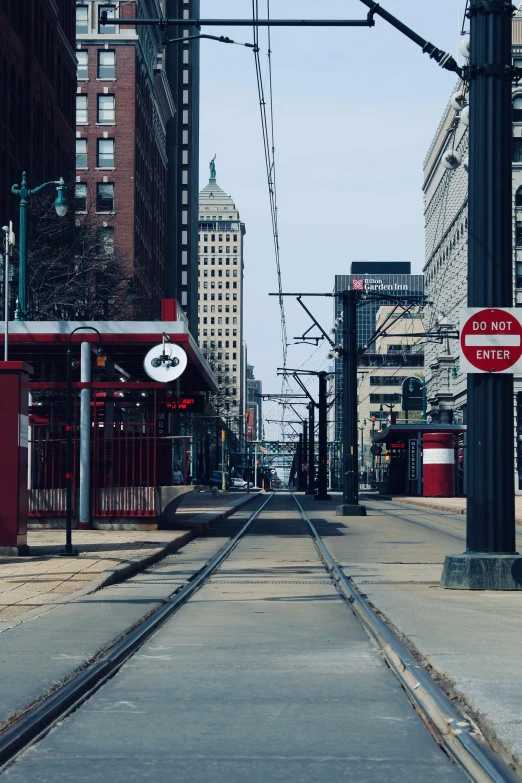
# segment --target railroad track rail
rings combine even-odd
[[[295,495],[293,496],[302,518],[308,525],[312,537],[322,559],[333,581],[383,655],[387,663],[397,677],[420,716],[437,741],[454,761],[461,766],[475,783],[520,783],[520,779],[490,746],[478,729],[467,716],[461,713],[391,629],[377,614],[360,594],[335,560]]]
[[[69,680],[24,713],[0,733],[0,769],[14,760],[19,753],[35,742],[43,738],[53,727],[81,705],[121,668],[126,661],[182,606],[204,585],[234,549],[274,495],[270,494],[267,498],[247,519],[242,527],[206,565],[192,576],[187,584],[173,593],[161,606],[142,621],[122,639],[116,643],[98,659],[93,661]]]
[[[475,783],[522,783],[510,767],[493,751],[477,728],[449,699],[391,629],[374,611],[344,573],[324,542],[296,496],[292,495],[298,513],[306,524],[323,563],[339,593],[346,600],[396,676],[420,716],[436,740],[446,752],[466,773]],[[88,664],[68,681],[23,714],[0,733],[0,773],[14,762],[22,751],[47,735],[53,727],[77,709],[105,684],[156,631],[207,582],[229,556],[275,495],[271,493],[248,517],[240,529],[208,563],[191,577],[189,582],[171,594],[162,606],[149,615],[98,659]]]

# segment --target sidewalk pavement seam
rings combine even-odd
[[[198,525],[183,533],[179,538],[174,539],[152,554],[145,558],[134,558],[126,563],[118,565],[114,568],[104,570],[84,587],[46,604],[18,615],[13,620],[0,623],[0,634],[18,625],[37,618],[59,606],[80,599],[105,587],[125,581],[139,572],[145,570],[150,566],[181,548],[193,540],[212,524],[224,520],[241,509],[253,499],[258,496],[258,493],[252,493],[243,502],[228,507],[218,515],[201,514],[202,517],[208,517]]]
[[[465,516],[466,514],[466,507],[460,508],[453,506],[427,502],[413,498],[405,497],[381,496],[379,499],[392,501],[401,504],[410,505],[419,508],[428,508],[447,513]],[[515,522],[517,526],[522,526],[522,517],[515,517]]]

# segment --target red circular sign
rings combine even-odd
[[[500,309],[489,308],[480,311],[469,317],[462,329],[460,338],[462,354],[469,363],[479,370],[486,372],[507,372],[522,357],[522,325],[515,316],[508,311]]]

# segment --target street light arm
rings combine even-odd
[[[56,181],[49,181],[29,190],[27,194],[29,196],[33,195],[46,188],[50,186],[55,186],[64,185],[63,179]]]
[[[386,10],[378,3],[373,0],[360,0],[365,6],[369,8],[372,16],[377,14],[392,26],[420,47],[424,53],[428,54],[430,58],[435,60],[442,68],[456,73],[461,77],[463,72],[453,57],[423,38],[410,28]]]
[[[165,38],[165,43],[180,43],[196,39],[208,39],[217,41],[222,43],[239,45],[258,50],[257,46],[252,43],[237,42],[225,36],[215,36],[207,34],[199,34],[171,39]]]

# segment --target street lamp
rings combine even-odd
[[[12,193],[20,198],[19,258],[19,290],[15,314],[15,320],[20,321],[26,320],[28,315],[27,308],[27,281],[26,277],[27,255],[27,210],[29,197],[50,186],[57,186],[57,197],[53,203],[58,217],[64,217],[67,213],[69,206],[65,191],[65,184],[63,178],[57,181],[50,181],[31,189],[27,188],[27,176],[25,170],[22,174],[22,186],[13,185],[11,189]]]
[[[401,386],[401,394],[403,402],[403,411],[404,409],[404,384],[409,380],[408,390],[411,395],[414,391],[414,380],[422,385],[422,418],[423,422],[426,422],[427,415],[427,411],[426,388],[427,384],[426,380],[417,376],[410,376],[403,379]],[[406,420],[408,420],[408,410],[406,407]]]
[[[68,343],[66,359],[66,378],[67,382],[66,393],[66,541],[64,550],[59,554],[63,556],[77,556],[79,551],[73,550],[72,543],[72,480],[73,476],[72,451],[72,432],[73,428],[72,403],[72,344],[71,342],[73,334],[81,330],[89,330],[97,333],[99,340],[99,346],[97,350],[96,365],[100,367],[105,367],[106,357],[105,351],[103,350],[100,332],[95,327],[89,326],[79,326],[72,331],[68,337]]]

